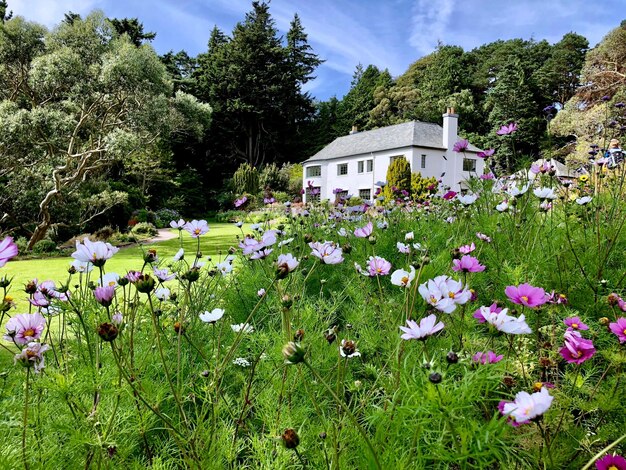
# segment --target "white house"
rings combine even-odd
[[[414,121],[362,132],[353,131],[349,134],[336,139],[303,163],[303,186],[305,190],[304,201],[335,199],[334,190],[341,190],[340,194],[357,196],[367,200],[373,199],[377,187],[376,183],[385,181],[389,164],[396,158],[403,157],[409,162],[412,172],[420,172],[423,177],[434,177],[442,180],[443,185],[457,191],[461,189],[462,182],[470,177],[483,174],[485,164],[484,160],[475,156],[481,150],[470,144],[465,152],[459,153],[453,151],[454,144],[461,139],[457,135],[458,117],[453,108],[449,108],[443,116],[443,127],[438,124]]]

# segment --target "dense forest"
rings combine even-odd
[[[138,209],[170,209],[192,216],[230,207],[243,190],[231,177],[242,164],[255,175],[254,190],[269,188],[289,198],[297,198],[300,182],[297,164],[354,126],[364,130],[411,120],[439,122],[444,108],[454,106],[460,114],[460,133],[481,148],[496,148],[498,167],[511,172],[524,162],[512,160],[513,151],[530,159],[548,155],[561,159],[585,157],[587,145],[594,141],[594,116],[606,114],[614,104],[625,100],[626,22],[612,31],[592,50],[586,38],[571,31],[553,45],[546,40],[504,39],[466,51],[457,46],[440,44],[433,52],[409,65],[405,73],[397,77],[374,64],[357,66],[347,95],[320,102],[302,89],[323,61],[310,46],[305,27],[296,13],[285,36],[278,31],[267,3],[255,1],[246,16],[228,33],[216,28],[207,32],[207,50],[193,58],[184,51],[171,51],[159,57],[150,44],[157,33],[145,31],[139,18],[109,18],[97,11],[85,17],[69,12],[53,30],[12,15],[6,1],[0,5],[0,228],[30,238],[30,246],[47,235],[61,239],[106,225],[123,227]],[[513,120],[519,125],[515,140],[496,139],[496,129]]]

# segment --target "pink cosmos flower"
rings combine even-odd
[[[295,270],[299,264],[299,261],[290,253],[285,254],[279,254],[276,264],[279,270],[286,274],[291,272]]]
[[[410,254],[410,246],[401,242],[397,242],[396,247],[397,245],[398,252],[404,254]]]
[[[380,257],[376,256],[374,257],[370,257],[368,263],[368,272],[370,277],[385,275],[388,275],[392,266],[390,262]]]
[[[445,200],[450,200],[454,198],[457,194],[455,191],[448,191],[441,197]]]
[[[0,267],[3,267],[11,258],[15,257],[18,253],[18,249],[17,245],[13,241],[13,237],[5,237],[0,243]]]
[[[493,364],[499,362],[503,359],[503,355],[498,355],[492,351],[488,351],[486,352],[478,352],[472,356],[472,362],[479,364]]]
[[[480,175],[480,179],[485,180],[493,180],[494,178],[494,176],[492,172]]]
[[[128,279],[129,282],[134,283],[138,281],[142,274],[140,272],[133,270],[127,272],[126,279]]]
[[[510,286],[506,287],[505,292],[510,301],[516,304],[523,305],[531,308],[540,306],[544,304],[548,301],[548,297],[543,289],[538,287],[534,287],[529,284],[525,283],[516,287],[514,286]]]
[[[446,276],[439,276],[429,280],[425,283],[420,285],[418,290],[423,299],[431,306],[440,311],[447,313],[451,313],[455,310],[457,305],[467,303],[471,298],[471,293],[469,289],[463,287],[462,283]]]
[[[192,238],[197,238],[202,235],[206,234],[209,230],[209,228],[206,220],[193,220],[185,224],[183,228],[190,234]]]
[[[565,335],[565,344],[559,351],[560,355],[569,363],[581,364],[592,357],[597,352],[591,340],[582,338],[578,332],[574,331],[566,331]]]
[[[485,323],[486,321],[484,316],[482,312],[483,307],[480,307],[474,312],[473,317],[477,319],[479,323]],[[498,313],[502,312],[503,309],[498,307],[496,303],[494,302],[488,307],[484,307],[484,308],[488,309],[489,312],[494,313]]]
[[[156,278],[163,282],[169,281],[174,279],[177,276],[174,274],[169,272],[167,268],[161,269],[156,268],[158,267],[154,267],[153,272]]]
[[[500,136],[513,134],[518,128],[517,129],[517,124],[514,122],[512,122],[507,125],[502,125],[500,129],[495,133]]]
[[[461,140],[456,142],[453,147],[453,151],[459,153],[463,152],[468,149],[469,144],[468,140],[464,139]]]
[[[477,157],[485,159],[491,156],[495,153],[495,149],[491,148],[493,149],[489,149],[477,153]]]
[[[269,248],[265,248],[260,250],[259,250],[252,253],[249,259],[252,260],[263,259],[273,252],[273,249]]]
[[[370,236],[372,234],[373,230],[373,225],[371,221],[368,224],[363,227],[355,229],[354,231],[354,235],[359,238],[366,238]]]
[[[46,319],[39,313],[35,313],[33,314],[19,314],[11,318],[5,325],[6,331],[4,338],[5,340],[14,342],[19,345],[24,345],[36,339],[40,338],[46,325]]]
[[[35,342],[29,342],[27,346],[23,349],[21,353],[15,355],[14,362],[15,363],[19,362],[26,367],[34,366],[35,373],[38,373],[45,367],[43,354],[49,349],[49,345]]]
[[[175,229],[182,230],[186,223],[184,219],[183,220],[182,218],[177,221],[173,220],[170,223],[170,227]]]
[[[486,267],[479,262],[477,258],[468,255],[464,255],[461,259],[454,259],[452,270],[458,272],[480,272],[484,271]]]
[[[309,246],[312,250],[311,254],[316,257],[320,259],[324,264],[332,265],[341,263],[344,259],[342,255],[343,254],[342,250],[338,245],[333,242],[329,241],[325,241],[324,243],[317,242],[313,242],[309,243]]]
[[[544,414],[550,408],[553,398],[545,387],[542,387],[540,392],[530,394],[524,391],[517,393],[513,402],[502,401],[499,405],[499,409],[503,415],[507,416],[511,425],[516,426],[530,422],[533,419]]]
[[[568,327],[567,330],[569,331],[576,330],[574,331],[583,330],[588,330],[589,328],[586,324],[581,321],[579,317],[575,316],[576,317],[570,317],[563,320],[563,323]]]
[[[482,233],[478,232],[477,231],[476,235],[479,239],[488,243],[491,243],[492,239],[488,236]]]
[[[599,459],[595,462],[597,470],[626,470],[626,459],[620,455],[615,454],[613,455],[607,455]]]
[[[102,242],[100,241],[92,242],[86,237],[81,244],[77,239],[76,244],[76,251],[71,256],[75,259],[82,262],[89,262],[98,267],[104,266],[107,260],[111,258],[114,254],[118,252],[119,248],[113,246],[109,243]]]
[[[615,322],[609,323],[609,328],[612,333],[616,335],[621,343],[626,343],[626,318],[621,317]]]
[[[469,245],[464,245],[458,248],[459,252],[462,254],[466,255],[474,251],[476,248],[475,244],[473,242]]]
[[[432,314],[420,320],[419,325],[413,320],[406,320],[407,327],[402,326],[398,327],[405,333],[401,335],[401,339],[408,340],[415,339],[425,341],[430,336],[440,331],[444,328],[444,324],[441,322],[437,322],[437,317],[433,314]]]
[[[115,295],[115,286],[103,286],[105,287],[99,286],[93,291],[96,301],[105,307],[110,306]]]

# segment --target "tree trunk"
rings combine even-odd
[[[27,250],[30,251],[36,243],[44,238],[51,224],[49,219],[43,221],[37,226],[30,239],[27,246]]]

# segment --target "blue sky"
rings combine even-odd
[[[556,42],[567,32],[574,31],[587,37],[592,46],[626,17],[626,0],[520,0],[513,2],[498,0],[271,0],[270,10],[281,32],[285,33],[295,12],[299,14],[315,52],[327,61],[316,71],[317,78],[306,86],[317,99],[326,99],[333,95],[343,96],[349,88],[352,75],[357,64],[372,64],[389,69],[393,76],[401,75],[413,61],[433,51],[439,41],[448,44],[459,45],[468,50],[487,42],[518,37]],[[250,8],[251,0],[8,0],[9,8],[16,14],[51,27],[58,23],[67,11],[85,14],[94,9],[101,9],[110,17],[137,17],[144,23],[146,30],[158,33],[153,45],[159,53],[183,49],[192,55],[205,51],[210,31],[215,24],[228,34]]]

